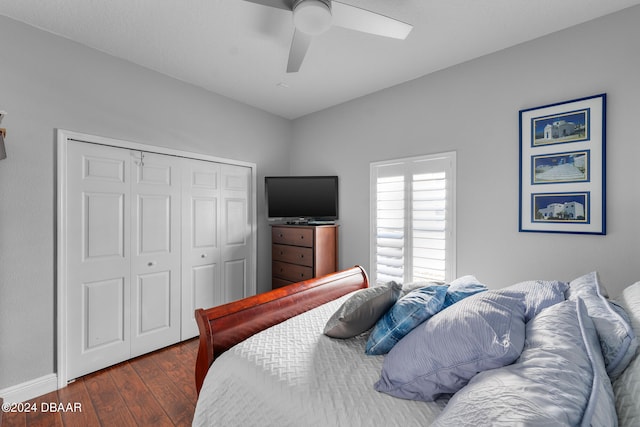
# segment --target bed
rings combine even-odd
[[[195,311],[201,337],[196,365],[196,384],[199,395],[193,422],[194,426],[228,425],[257,426],[330,426],[415,425],[454,426],[536,425],[625,426],[640,425],[640,358],[636,357],[640,327],[640,282],[626,288],[622,294],[610,300],[595,271],[569,282],[532,280],[498,290],[488,290],[471,275],[447,284],[425,283],[369,287],[366,271],[357,267],[292,285],[221,306]]]

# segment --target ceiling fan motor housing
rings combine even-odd
[[[332,20],[331,9],[331,0],[296,0],[293,4],[293,18],[296,29],[310,35],[318,35],[323,33],[331,27]]]

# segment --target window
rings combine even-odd
[[[441,154],[372,163],[370,167],[371,205],[371,218],[370,271],[372,283],[379,284],[393,280],[399,283],[405,283],[421,280],[453,280],[455,272],[455,151]]]

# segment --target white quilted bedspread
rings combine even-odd
[[[217,359],[209,371],[200,394],[193,422],[194,426],[405,426],[430,425],[446,404],[445,400],[428,403],[398,399],[375,391],[372,386],[379,378],[384,356],[368,356],[364,354],[366,335],[347,340],[332,339],[322,334],[326,321],[349,295],[295,317],[262,332],[236,346]]]

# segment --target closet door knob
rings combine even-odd
[[[202,255],[201,253],[201,258],[206,258],[207,256],[207,255],[203,253]]]
[[[154,266],[156,263],[155,261],[151,261],[146,264],[150,267]]]

